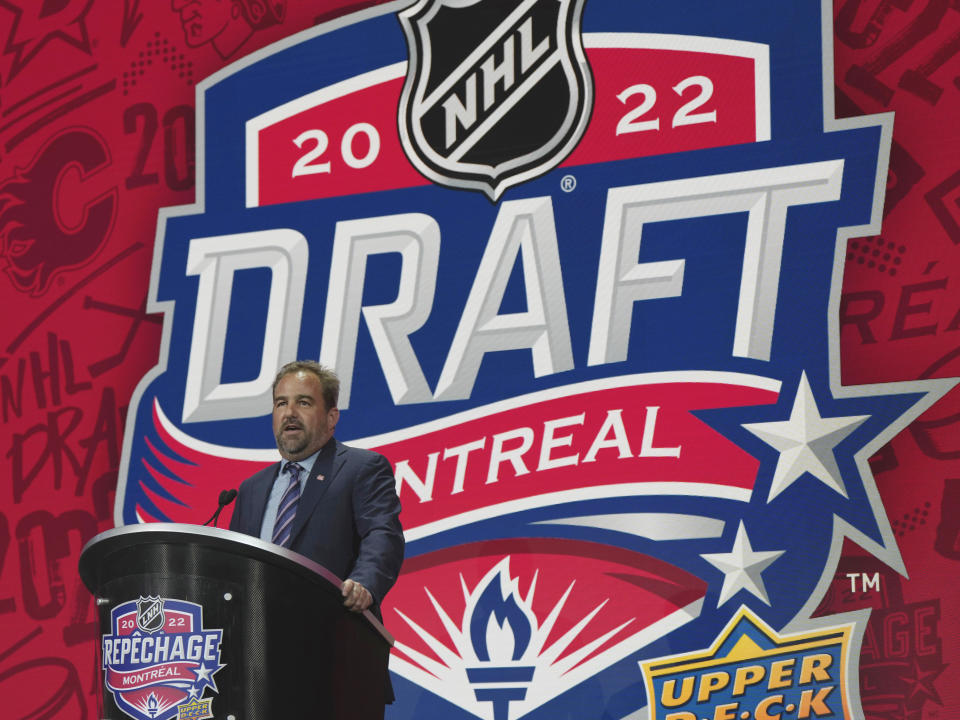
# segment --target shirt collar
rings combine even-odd
[[[301,460],[293,461],[302,468],[304,472],[301,476],[300,481],[302,485],[312,470],[313,466],[323,449],[322,448],[310,456]],[[281,472],[285,472],[287,467],[288,461],[284,460],[281,467]]]

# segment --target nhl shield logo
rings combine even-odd
[[[136,619],[137,627],[141,630],[148,633],[153,633],[163,628],[165,624],[164,608],[162,599],[158,596],[151,596],[145,597],[141,596],[136,602],[137,608],[137,615]]]
[[[556,166],[573,150],[586,128],[592,105],[592,82],[582,44],[580,22],[584,0],[423,0],[400,14],[409,49],[409,64],[399,107],[399,130],[404,151],[418,170],[433,181],[452,187],[482,190],[494,201],[509,187],[541,175]]]

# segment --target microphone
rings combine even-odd
[[[212,522],[215,528],[218,517],[223,509],[235,499],[238,493],[237,489],[229,489],[220,492],[218,500],[218,507],[217,509],[209,520],[203,524],[204,526],[208,525]]]

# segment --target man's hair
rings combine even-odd
[[[301,371],[313,374],[320,381],[323,400],[328,410],[336,408],[339,394],[340,382],[334,371],[313,360],[299,360],[288,363],[281,367],[273,382],[271,393],[275,395],[277,385],[283,377]]]

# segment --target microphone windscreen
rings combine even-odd
[[[237,489],[222,490],[219,496],[218,503],[221,506],[225,506],[229,504],[234,500],[238,493]]]

